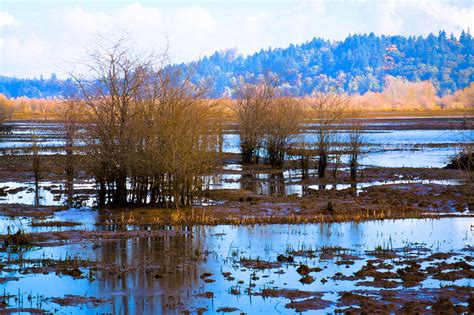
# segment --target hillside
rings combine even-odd
[[[457,90],[464,88],[474,81],[474,40],[470,33],[463,31],[460,37],[448,36],[445,32],[441,32],[436,36],[431,34],[426,37],[380,36],[369,34],[348,36],[345,40],[336,42],[317,38],[305,43],[284,48],[270,48],[247,56],[239,55],[235,48],[215,53],[198,61],[176,66],[195,70],[193,81],[209,80],[212,82],[211,97],[231,95],[232,89],[240,80],[250,80],[268,72],[276,73],[280,79],[280,85],[287,93],[300,96],[310,94],[314,89],[326,91],[332,88],[352,94],[363,94],[368,91],[378,92],[383,89],[387,76],[399,77],[411,81],[431,80],[439,95],[450,94]],[[53,97],[61,95],[63,83],[54,77],[50,79],[33,79],[29,80],[0,77],[0,92],[9,97]]]

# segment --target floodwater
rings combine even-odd
[[[300,179],[298,171],[293,170],[280,173],[268,174],[264,173],[256,174],[220,174],[208,177],[204,188],[209,190],[220,189],[243,189],[248,190],[258,195],[275,196],[288,196],[295,195],[300,197],[306,195],[312,190],[342,190],[351,188],[355,188],[358,194],[365,189],[374,186],[389,185],[412,184],[454,185],[462,184],[460,180],[448,179],[441,180],[405,179],[400,175],[401,179],[395,180],[360,182],[355,185],[339,183],[341,184],[306,185],[295,183]]]
[[[284,306],[290,301],[283,298],[265,298],[254,295],[265,288],[294,289],[324,293],[323,298],[332,302],[337,301],[338,293],[351,290],[379,289],[358,285],[353,281],[330,279],[338,272],[349,276],[361,268],[371,256],[366,252],[378,248],[415,250],[418,257],[439,252],[462,252],[468,246],[474,245],[474,236],[471,226],[474,222],[474,218],[444,218],[440,219],[416,219],[371,221],[360,223],[307,224],[301,225],[201,226],[185,228],[161,227],[164,232],[163,236],[114,241],[96,240],[93,245],[86,241],[76,244],[32,249],[18,253],[0,253],[2,262],[20,257],[24,259],[63,259],[67,256],[99,262],[108,262],[110,271],[98,269],[91,278],[74,279],[70,276],[50,272],[35,274],[18,272],[19,266],[1,272],[2,277],[19,277],[18,281],[10,281],[1,285],[6,295],[11,294],[22,299],[9,298],[10,307],[15,307],[22,301],[22,307],[40,307],[46,310],[63,314],[78,313],[96,313],[133,314],[140,313],[155,314],[159,313],[178,314],[183,310],[207,309],[206,314],[217,314],[220,307],[234,307],[248,314],[294,313]],[[275,268],[265,269],[246,268],[239,262],[244,259],[259,259],[265,261],[276,262],[277,255],[299,250],[315,250],[330,246],[343,248],[345,252],[357,257],[352,265],[337,264],[338,258],[310,257],[295,257],[296,264],[284,263]],[[99,298],[108,300],[100,305],[60,306],[50,301],[50,297],[62,297],[68,294]],[[436,288],[450,284],[470,287],[474,286],[474,279],[463,279],[454,281],[444,281],[427,278],[414,288]],[[310,284],[302,284],[296,269],[299,263],[323,269],[314,275],[316,281]],[[91,224],[98,218],[94,210],[82,209],[80,214],[84,219],[86,229],[101,229]],[[208,278],[216,282],[206,282],[200,276],[204,273],[212,273]],[[213,292],[212,299],[198,296],[204,292]],[[336,307],[334,303],[323,311],[332,313]],[[1,220],[2,227],[10,224],[8,217]],[[42,228],[28,228],[28,231],[46,231]],[[68,218],[67,212],[54,220]],[[86,276],[91,272],[86,268],[81,268]],[[177,229],[181,234],[170,233]],[[232,278],[224,275],[230,271]],[[77,218],[78,213],[71,212],[73,216]],[[28,220],[24,219],[22,224],[27,224]]]
[[[405,179],[381,181],[361,182],[355,185],[347,184],[303,185],[291,181],[299,179],[297,171],[288,171],[278,174],[251,174],[247,175],[235,174],[221,174],[213,176],[207,176],[203,188],[211,190],[220,189],[243,189],[248,190],[258,195],[273,196],[297,196],[301,197],[309,193],[313,190],[341,190],[355,188],[358,194],[365,189],[374,186],[389,185],[412,184],[453,185],[458,185],[463,183],[459,180],[451,179],[438,180],[418,179]],[[71,202],[75,207],[88,206],[94,206],[96,192],[94,182],[74,182],[71,195],[68,194],[66,181],[42,181],[39,186],[37,194],[34,182],[0,182],[0,191],[6,193],[0,199],[0,204],[12,204],[46,206],[64,206]],[[211,200],[200,200],[201,203],[206,202],[214,202]]]
[[[376,120],[368,125],[369,129],[364,132],[365,142],[369,144],[363,150],[367,152],[362,157],[360,163],[362,168],[371,166],[388,167],[444,167],[451,156],[459,152],[461,143],[472,143],[474,139],[474,130],[462,130],[450,129],[438,130],[418,129],[412,130],[410,126],[420,121],[402,121],[392,120],[388,122],[377,122]],[[224,165],[224,173],[205,177],[203,189],[247,189],[259,195],[285,196],[296,195],[301,196],[309,192],[313,189],[346,189],[350,187],[346,184],[328,185],[324,187],[302,185],[297,182],[301,179],[301,173],[297,170],[288,170],[280,174],[257,174],[243,175],[234,173],[243,169],[237,164]],[[53,122],[12,122],[8,124],[11,128],[9,133],[3,134],[0,143],[0,155],[13,155],[32,154],[28,150],[31,145],[33,132],[36,136],[41,149],[41,154],[63,154],[64,140],[62,134],[62,124]],[[0,196],[0,204],[13,203],[32,205],[64,205],[69,197],[64,193],[66,182],[40,182],[39,199],[35,199],[34,183],[1,182],[0,188],[18,189],[4,196]],[[239,135],[235,134],[225,134],[224,152],[239,152]],[[73,198],[80,201],[80,205],[92,206],[94,200],[85,194],[75,194]],[[359,192],[366,188],[374,185],[395,184],[391,182],[369,182],[360,184],[356,187]],[[84,190],[88,188],[90,193],[94,193],[94,185],[90,183],[82,184],[74,183],[74,189]],[[315,135],[311,133],[306,133],[295,138],[294,142],[303,138],[310,141],[315,139]],[[446,119],[440,119],[444,124],[457,121]],[[342,156],[342,163],[347,163],[347,156]],[[444,185],[447,183],[432,181],[431,184],[439,184]],[[405,179],[401,178],[402,183],[410,183]],[[412,180],[411,183],[419,183],[419,180]],[[315,176],[313,169],[309,176]],[[402,130],[406,125],[408,130]],[[344,137],[343,130],[340,137]]]
[[[332,313],[340,306],[336,303],[341,292],[356,290],[380,290],[369,284],[361,284],[356,280],[339,280],[335,275],[350,276],[367,264],[373,250],[392,250],[421,259],[435,253],[456,252],[456,257],[444,259],[444,262],[467,261],[472,270],[472,246],[474,242],[474,217],[465,216],[452,218],[392,220],[322,224],[233,226],[229,225],[177,227],[168,226],[100,225],[107,217],[107,211],[82,207],[57,212],[43,222],[57,221],[78,222],[78,226],[34,226],[38,219],[0,217],[0,234],[14,232],[20,229],[28,233],[71,233],[75,231],[102,232],[112,237],[115,233],[142,230],[156,233],[149,236],[124,237],[120,239],[86,238],[79,242],[66,242],[30,248],[4,249],[0,252],[0,288],[7,308],[39,308],[56,314],[97,313],[130,314],[181,314],[185,309],[197,313],[199,309],[207,309],[206,314],[220,314],[223,307],[236,308],[236,313],[279,314],[294,313],[293,309],[285,308],[290,299],[265,297],[258,295],[265,288],[322,292],[322,298],[330,303],[321,310],[304,313]],[[450,156],[458,152],[460,143],[473,142],[474,130],[383,130],[376,127],[391,127],[384,122],[379,126],[374,125],[365,133],[368,153],[362,160],[362,164],[386,167],[443,167]],[[260,195],[304,195],[307,191],[321,189],[348,189],[351,185],[343,184],[320,186],[299,184],[302,175],[296,169],[274,174],[241,174],[242,167],[237,164],[224,165],[223,174],[205,177],[204,189],[246,189]],[[42,148],[42,154],[62,153],[61,124],[49,123],[26,124],[19,122],[12,124],[12,133],[3,136],[0,142],[0,154],[28,154],[33,128]],[[65,181],[43,181],[40,186],[36,199],[34,183],[0,182],[0,191],[7,192],[0,197],[0,204],[51,205],[64,205],[68,199]],[[356,187],[358,192],[375,185],[407,184],[460,185],[459,180],[430,180],[401,177],[395,180],[358,183]],[[451,285],[473,288],[474,279],[467,277],[453,281],[441,280],[429,276],[412,288],[439,288]],[[74,182],[75,193],[72,197],[79,205],[92,206],[95,198],[88,198],[95,188],[91,181]],[[88,261],[79,267],[81,276],[75,277],[53,267],[35,273],[32,269],[61,263],[65,261]],[[101,299],[94,303],[62,306],[52,299],[67,295]],[[297,269],[300,263],[323,270],[312,273],[316,281],[302,285]],[[237,134],[226,134],[224,147],[226,152],[239,152],[239,140]],[[295,263],[277,263],[277,255],[289,255],[299,251],[315,251],[315,256],[294,256]],[[341,263],[342,256],[324,257],[323,248],[334,248],[352,257],[350,263]],[[258,269],[244,264],[247,259],[272,262],[271,268]],[[394,270],[405,267],[402,256],[385,260],[396,266]],[[395,287],[388,289],[401,292],[406,290],[397,278]],[[424,269],[441,260],[420,263]],[[315,137],[309,133],[303,137]]]
[[[367,130],[364,130],[363,137],[368,146],[363,149],[368,153],[363,159],[362,164],[386,167],[442,167],[450,157],[459,152],[461,144],[474,142],[474,129],[449,129],[437,130],[427,129],[403,130],[402,127],[419,123],[419,120],[411,121],[395,121],[379,123],[375,122],[367,124]],[[17,154],[28,154],[27,148],[31,147],[32,135],[35,135],[42,154],[65,153],[61,147],[65,144],[62,134],[62,123],[46,122],[13,122],[6,125],[11,127],[11,132],[1,136],[0,147],[0,155]],[[224,135],[224,152],[240,153],[238,134],[232,132]],[[315,133],[305,133],[295,137],[294,141],[298,142],[303,139],[307,141],[315,141]],[[346,131],[341,131],[341,138],[346,137]],[[85,143],[80,140],[76,143],[79,147]],[[445,124],[452,120],[444,119]],[[345,163],[348,157],[343,157]],[[453,118],[453,122],[458,121]]]
[[[370,145],[363,148],[366,154],[361,161],[361,164],[373,166],[388,167],[441,167],[445,165],[450,157],[454,155],[460,151],[460,145],[464,143],[472,143],[474,140],[474,130],[456,130],[366,130],[363,134],[364,142]],[[224,152],[240,153],[240,143],[238,134],[229,134],[225,136]],[[308,133],[301,136],[305,141],[314,142],[316,138],[314,134]],[[342,162],[348,162],[348,157],[343,155]],[[299,141],[297,136],[294,141]],[[344,137],[343,132],[341,137]]]

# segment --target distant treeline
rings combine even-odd
[[[387,84],[386,77],[393,77],[414,82],[430,80],[438,96],[448,95],[466,87],[474,80],[474,40],[470,33],[463,31],[460,37],[449,36],[443,31],[436,36],[431,34],[426,37],[418,36],[377,36],[372,33],[368,35],[350,35],[343,41],[331,41],[317,38],[300,45],[291,45],[286,48],[271,48],[257,52],[248,56],[241,56],[235,48],[217,52],[196,62],[172,66],[195,71],[192,80],[195,84],[208,80],[211,85],[208,96],[214,98],[233,96],[234,88],[242,82],[256,82],[258,78],[271,72],[279,78],[279,86],[287,95],[304,96],[311,94],[314,90],[325,92],[332,90],[352,95],[357,94],[361,95],[370,92],[381,92]],[[58,80],[54,75],[48,79],[19,79],[0,77],[0,92],[10,98],[22,97],[39,98],[61,97],[68,82]]]
[[[68,86],[71,80],[66,80],[66,81],[57,79],[56,75],[53,73],[50,78],[44,79],[46,78],[23,79],[0,76],[0,93],[9,98],[27,97],[28,98],[63,98],[65,87]]]
[[[474,81],[467,87],[454,93],[440,97],[436,95],[435,88],[433,84],[429,81],[412,82],[394,77],[387,77],[384,89],[380,92],[368,92],[362,95],[353,95],[348,98],[349,103],[346,109],[350,111],[363,112],[404,111],[449,110],[474,110]],[[10,99],[0,93],[0,122],[5,119],[12,118],[16,119],[41,118],[56,119],[60,117],[63,110],[65,101],[59,99],[33,98],[20,97],[15,99]],[[229,98],[220,98],[218,99],[208,99],[208,102],[218,106],[222,120],[234,120],[233,114],[236,101]],[[294,97],[293,99],[297,101],[301,108],[308,109],[307,102],[311,97]]]

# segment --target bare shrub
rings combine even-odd
[[[317,166],[319,178],[324,178],[326,175],[326,171],[330,157],[330,153],[335,147],[339,140],[339,137],[337,125],[342,122],[344,116],[344,112],[348,106],[349,100],[346,96],[331,92],[327,93],[315,92],[310,100],[310,104],[313,110],[313,120],[315,124],[315,134],[316,138],[314,143],[314,147],[316,151],[318,166]]]
[[[361,121],[356,119],[356,117],[353,113],[350,123],[349,121],[349,127],[347,139],[347,150],[349,157],[350,177],[352,181],[356,182],[359,165],[360,160],[363,154],[362,148],[366,141],[365,137],[363,133],[365,128]]]
[[[266,77],[255,84],[247,83],[242,83],[236,90],[236,104],[235,109],[238,122],[240,138],[240,144],[243,164],[258,164],[259,160],[260,152],[264,144],[264,140],[266,131],[265,121],[269,112],[271,104],[276,96],[277,91],[276,86],[276,80]]]
[[[272,102],[265,120],[265,144],[268,162],[272,167],[281,168],[284,166],[286,152],[294,139],[296,138],[302,127],[302,114],[301,107],[298,101],[289,97],[279,97]]]
[[[90,160],[90,168],[97,182],[99,205],[109,204],[117,206],[130,205],[156,205],[166,207],[175,207],[192,205],[196,190],[200,189],[200,178],[204,171],[209,170],[212,161],[211,157],[218,147],[211,118],[213,111],[213,107],[202,100],[206,90],[204,86],[192,84],[190,80],[191,74],[182,72],[179,68],[168,65],[166,55],[158,56],[142,57],[134,55],[127,40],[120,38],[116,41],[104,40],[98,44],[97,49],[85,63],[92,77],[84,77],[74,76],[81,92],[80,98],[87,107],[86,116],[88,123],[88,156]]]

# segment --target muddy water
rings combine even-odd
[[[349,290],[378,289],[367,286],[359,286],[353,281],[330,279],[338,272],[348,276],[360,269],[370,257],[367,252],[378,248],[387,249],[406,249],[419,258],[437,252],[457,252],[466,255],[463,249],[474,244],[474,235],[471,227],[474,223],[474,218],[444,218],[435,220],[423,219],[372,221],[360,223],[237,226],[161,227],[163,234],[159,236],[115,241],[97,240],[68,245],[32,249],[20,253],[0,253],[2,262],[20,256],[24,259],[46,258],[63,259],[67,256],[85,259],[105,265],[89,277],[89,268],[82,268],[85,278],[78,279],[49,272],[37,274],[22,274],[13,270],[1,270],[1,277],[19,277],[18,281],[9,281],[1,286],[2,291],[24,299],[9,299],[10,306],[37,307],[57,313],[95,313],[110,312],[118,314],[157,313],[178,314],[183,310],[208,309],[207,314],[217,314],[220,307],[234,307],[249,314],[294,313],[285,307],[289,300],[282,298],[264,298],[253,294],[265,288],[294,289],[324,293],[323,298],[333,303],[323,311],[334,312],[338,293]],[[312,258],[295,256],[295,264],[283,263],[278,268],[264,269],[245,268],[241,263],[241,259],[258,259],[275,263],[278,255],[293,251],[314,249],[332,246],[342,247],[346,253],[357,257],[352,265],[337,265],[338,258],[329,258],[318,255]],[[62,297],[68,294],[99,298],[109,300],[99,305],[61,306],[50,301],[50,297]],[[429,277],[414,288],[436,288],[450,284],[473,287],[474,279],[463,279],[454,281],[440,281]],[[299,263],[322,268],[320,272],[312,274],[317,280],[310,284],[302,284],[296,269]],[[98,217],[96,211],[83,209],[78,213],[65,213],[62,218],[83,217],[86,229],[101,229],[92,224]],[[28,227],[29,232],[44,231],[49,228]],[[197,295],[204,292],[212,292],[212,299]],[[6,217],[0,221],[3,227],[11,223]],[[228,271],[234,279],[222,276]],[[204,273],[212,273],[207,277],[200,277]],[[26,218],[22,223],[28,225]]]

